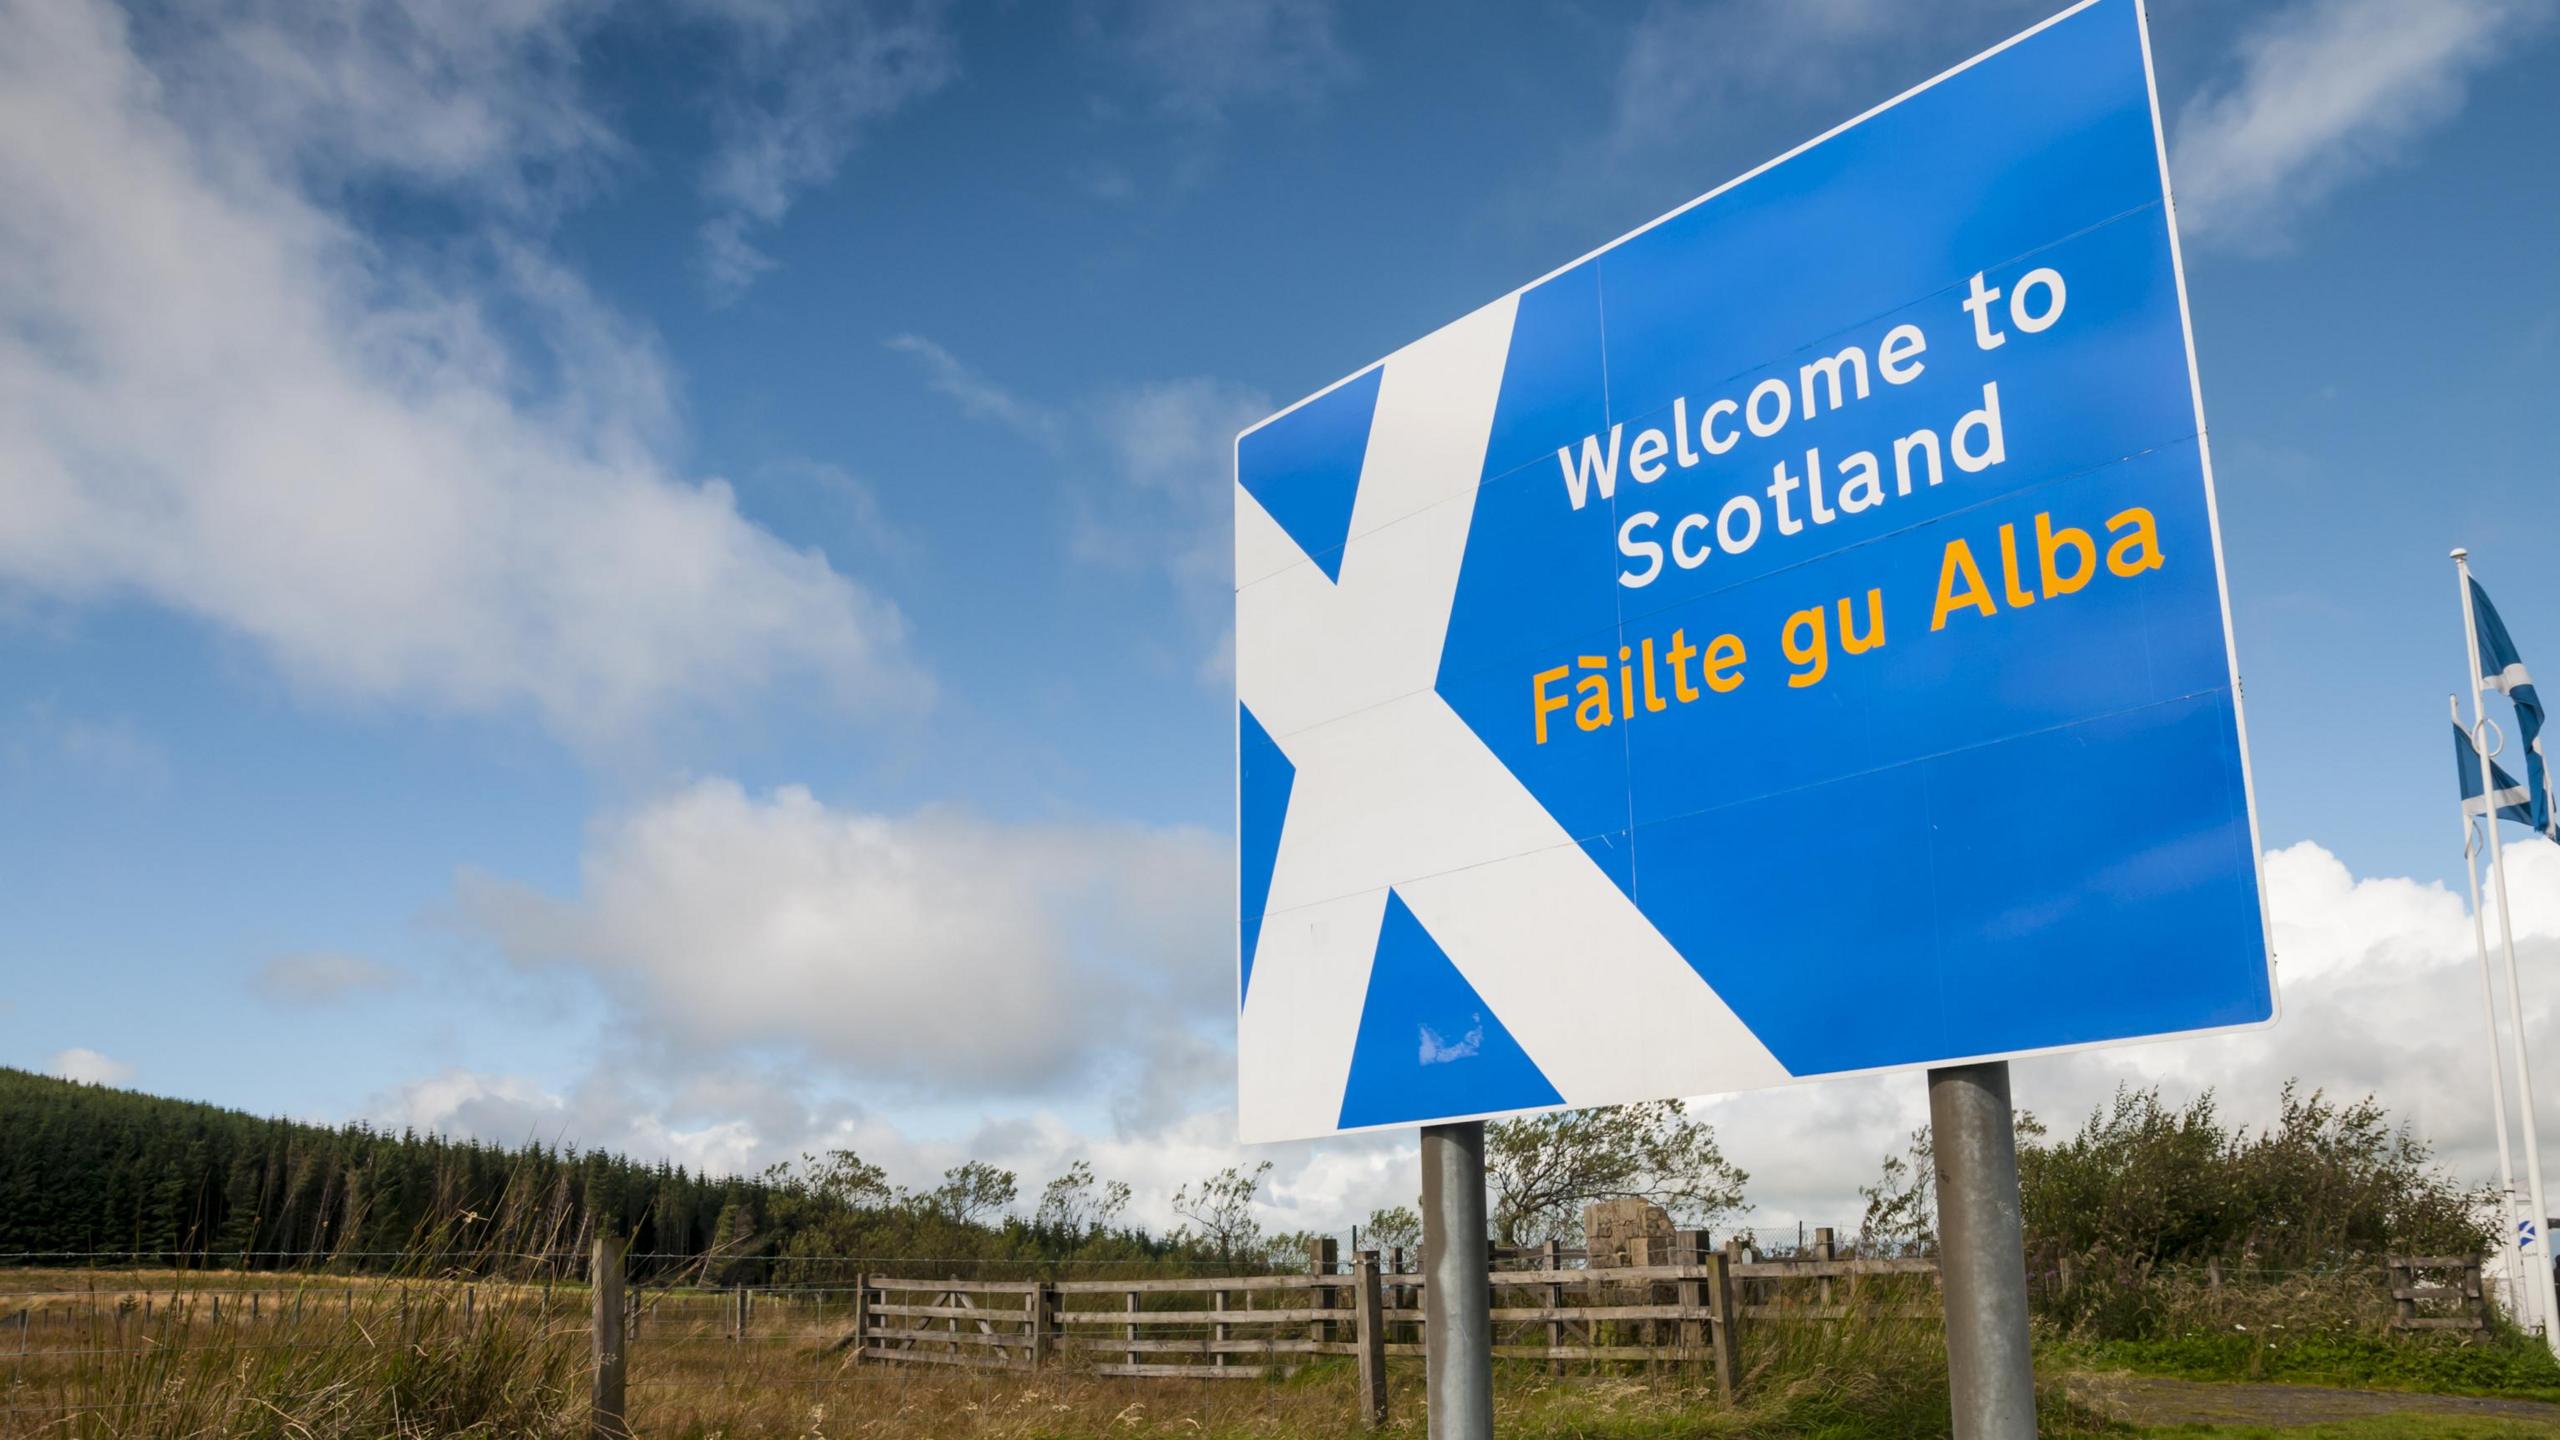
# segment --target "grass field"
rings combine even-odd
[[[2217,1381],[2274,1381],[2302,1385],[2343,1386],[2434,1394],[2506,1397],[2560,1404],[2560,1364],[2538,1340],[2517,1333],[2469,1343],[2360,1334],[2315,1334],[2273,1337],[2244,1334],[2207,1334],[2156,1340],[2089,1342],[2049,1346],[2044,1357],[2048,1366],[2069,1370],[2125,1370],[2137,1374]]]
[[[583,1288],[445,1280],[15,1271],[0,1273],[0,1435],[125,1440],[491,1437],[562,1440],[585,1434],[589,1348]],[[1065,1365],[1035,1374],[851,1362],[833,1346],[846,1324],[819,1304],[762,1306],[747,1337],[731,1337],[724,1294],[657,1292],[646,1300],[631,1342],[629,1418],[639,1440],[914,1436],[942,1440],[1234,1440],[1357,1436],[1349,1362],[1325,1361],[1286,1379],[1205,1381],[1110,1378]],[[2233,1381],[2268,1363],[2233,1347],[2047,1347],[2044,1433],[2050,1436],[2287,1436],[2369,1440],[2560,1435],[2560,1410],[2525,1406],[2550,1377],[2509,1346],[2388,1347],[2367,1353],[2343,1342],[2281,1359],[2282,1378],[2387,1381],[2407,1388],[2506,1396],[2505,1400],[2406,1399]],[[1776,1440],[1909,1440],[1946,1434],[1944,1364],[1934,1323],[1885,1312],[1831,1325],[1754,1324],[1743,1329],[1744,1402],[1721,1406],[1709,1375],[1680,1366],[1549,1375],[1541,1364],[1506,1364],[1497,1377],[1497,1424],[1502,1435],[1577,1440],[1765,1437]],[[1391,1437],[1424,1434],[1419,1363],[1391,1366]]]

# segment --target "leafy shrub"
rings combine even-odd
[[[2223,1261],[2290,1269],[2399,1254],[2475,1254],[2493,1242],[2486,1196],[2463,1188],[2433,1164],[2429,1149],[2370,1097],[2342,1105],[2315,1091],[2306,1097],[2287,1083],[2275,1125],[2257,1132],[2225,1126],[2210,1091],[2181,1108],[2163,1104],[2158,1090],[2120,1090],[2067,1140],[2023,1145],[2020,1155],[2022,1197],[2030,1243],[2053,1253],[2103,1255],[2156,1263]]]
[[[2392,1308],[2382,1261],[2388,1255],[2472,1255],[2495,1241],[2493,1194],[2464,1188],[2434,1163],[2429,1149],[2371,1098],[2342,1103],[2286,1085],[2274,1124],[2258,1129],[2230,1126],[2210,1091],[2181,1107],[2163,1102],[2159,1090],[2121,1089],[2066,1137],[2053,1140],[2031,1115],[2018,1117],[2021,1190],[2035,1312],[2046,1334],[2121,1341],[2165,1341],[2189,1335],[2238,1351],[2305,1334],[2364,1337],[2385,1348],[2406,1341],[2389,1333]],[[1935,1248],[1930,1135],[1923,1129],[1870,1187],[1860,1246],[1869,1253],[1929,1252]]]

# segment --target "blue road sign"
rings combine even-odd
[[[1685,1094],[2262,1024],[2276,1004],[2208,461],[2143,19],[2135,0],[2091,0],[1391,356],[1249,430],[1237,440],[1241,1118],[1249,1140]]]

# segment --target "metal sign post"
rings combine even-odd
[[[1474,1121],[1423,1127],[1421,1134],[1427,1430],[1430,1440],[1491,1440],[1492,1424],[1489,1253],[1485,1207],[1484,1124]]]
[[[1940,1270],[1955,1440],[2033,1440],[2037,1432],[2020,1193],[2008,1065],[2004,1061],[1931,1069],[1928,1076],[1940,1243]]]

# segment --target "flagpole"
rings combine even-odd
[[[2517,1189],[2509,1137],[2509,1124],[2492,974],[2478,879],[2476,842],[2466,801],[2461,802],[2467,884],[2474,925],[2482,996],[2488,1068],[2507,1227],[2501,1247],[2509,1311],[2535,1330],[2543,1327],[2535,1296],[2526,1288],[2518,1251],[2523,1213]],[[2493,816],[2497,805],[2496,787],[2483,771],[2483,800]],[[2448,708],[2456,728],[2460,728],[2458,699],[2448,694]]]
[[[2456,548],[2450,557],[2455,561],[2465,630],[2474,721],[2470,731],[2480,763],[2484,798],[2488,801],[2486,824],[2494,891],[2500,918],[2502,950],[2511,1011],[2515,1021],[2513,1041],[2518,1075],[2519,1106],[2533,1226],[2529,1241],[2524,1247],[2547,1347],[2560,1354],[2560,1314],[2560,1297],[2556,1295],[2547,1235],[2550,1216],[2540,1159],[2533,1087],[2526,1035],[2527,1024],[2516,957],[2497,812],[2492,759],[2485,742],[2486,722],[2475,605],[2465,549]]]

